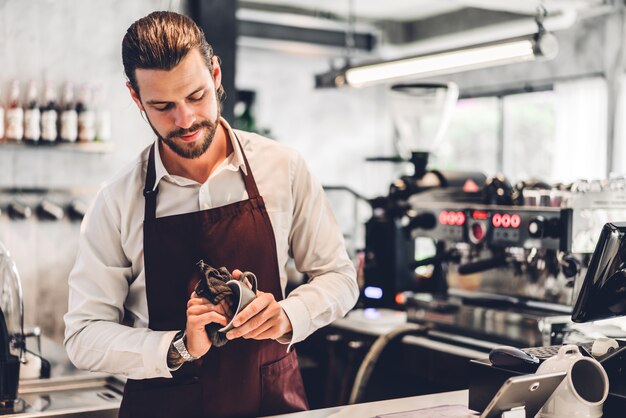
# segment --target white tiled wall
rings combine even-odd
[[[112,141],[115,147],[114,152],[102,154],[83,153],[50,149],[17,149],[0,145],[0,188],[41,188],[48,189],[87,188],[86,200],[94,193],[100,183],[117,171],[153,139],[152,132],[139,115],[126,90],[121,59],[121,41],[127,28],[132,22],[154,10],[168,8],[169,0],[0,0],[0,98],[4,102],[9,81],[16,78],[25,84],[28,79],[37,80],[41,85],[46,78],[59,83],[69,80],[78,85],[85,82],[101,83],[104,87],[107,106],[112,114]],[[33,218],[23,221],[10,221],[5,211],[0,217],[0,238],[10,250],[15,260],[23,282],[27,325],[40,325],[45,333],[58,341],[62,340],[63,331],[62,316],[67,308],[67,278],[75,257],[79,227],[78,223],[65,220],[58,222],[44,222]],[[0,202],[0,209],[6,209],[7,198],[5,194]]]

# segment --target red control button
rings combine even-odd
[[[485,236],[485,229],[483,225],[479,223],[473,223],[471,227],[472,234],[477,242],[480,242]]]

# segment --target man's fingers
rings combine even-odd
[[[257,340],[271,339],[275,339],[283,335],[279,332],[277,332],[277,328],[273,327],[269,327],[266,331],[258,334],[254,337],[253,338]]]
[[[205,325],[211,323],[217,323],[223,325],[221,326],[226,326],[229,322],[227,318],[224,316],[216,312],[209,312],[211,313],[204,314],[200,316],[203,320],[206,320]]]
[[[211,304],[210,303],[207,298],[190,298],[187,303],[187,307],[189,307],[193,305],[207,304]]]
[[[207,310],[215,311],[220,313],[232,319],[233,314],[231,310],[230,304],[224,299],[217,305],[210,303],[207,299],[203,298],[193,298],[188,301],[187,306],[188,309],[194,306],[205,306]]]
[[[280,312],[280,308],[276,303],[273,305],[269,304],[265,305],[260,312],[228,333],[227,337],[232,339],[241,337],[250,338],[256,338],[258,334],[265,331],[270,327],[277,326]],[[236,322],[240,319],[238,314],[234,322]]]
[[[258,337],[262,334],[273,328],[273,322],[271,321],[267,321],[255,329],[252,330],[252,331],[242,335],[240,336],[246,339],[259,339]]]
[[[188,301],[187,305],[187,309],[197,306],[201,306],[205,307],[208,311],[215,311],[221,314],[225,314],[224,308],[221,304],[215,305],[212,304],[205,299],[200,299],[196,298],[198,299],[193,299]],[[225,306],[229,309],[230,309],[227,304]]]
[[[273,295],[267,293],[259,292],[259,295],[245,308],[235,316],[233,324],[236,328],[244,324],[259,313],[268,306],[271,301],[270,297]]]
[[[193,328],[199,328],[211,323],[218,323],[224,326],[228,323],[227,319],[222,315],[214,311],[210,312],[188,316],[187,323]]]
[[[231,274],[233,278],[233,279],[238,280],[240,280],[239,279],[243,273],[238,269],[236,269],[232,271]]]
[[[203,304],[199,305],[194,305],[190,306],[187,310],[187,315],[199,315],[210,312],[215,312],[221,315],[225,316],[223,312],[217,307],[213,305],[207,304]]]

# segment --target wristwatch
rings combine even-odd
[[[185,362],[189,362],[194,361],[201,357],[195,357],[190,354],[187,349],[186,344],[186,334],[184,330],[180,330],[175,336],[172,342],[173,347],[174,347],[180,356]]]

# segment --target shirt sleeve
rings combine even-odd
[[[120,229],[121,218],[106,203],[111,200],[107,197],[106,189],[102,189],[95,198],[81,226],[77,259],[69,277],[69,300],[68,311],[64,318],[66,330],[64,343],[70,360],[80,369],[122,375],[134,379],[161,377],[171,377],[166,358],[169,345],[176,331],[167,332],[155,331],[145,328],[133,328],[121,324],[124,313],[124,305],[132,278],[132,267],[122,248]]]
[[[290,320],[293,328],[290,344],[301,341],[316,330],[343,316],[355,305],[359,293],[354,266],[347,253],[342,233],[336,221],[332,210],[321,185],[310,173],[302,157],[298,156],[294,169],[292,185],[293,203],[293,219],[289,237],[291,255],[294,259],[297,269],[309,277],[308,283],[300,286],[293,291],[280,303]]]

